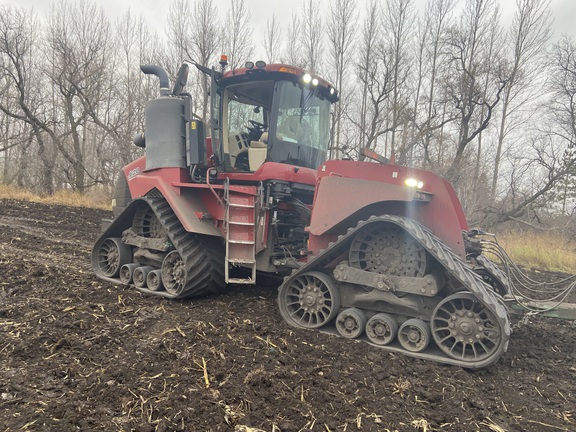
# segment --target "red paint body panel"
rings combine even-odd
[[[310,250],[316,254],[338,235],[344,233],[346,229],[373,215],[390,214],[407,216],[427,227],[464,260],[465,254],[461,231],[468,229],[464,213],[453,189],[449,183],[432,172],[423,170],[395,165],[348,161],[328,161],[318,169],[318,181],[315,195],[310,228]],[[405,181],[410,178],[416,179],[424,184],[421,190],[427,194],[418,193],[416,189],[405,185]]]
[[[171,207],[186,230],[214,236],[222,236],[214,220],[204,220],[198,217],[198,214],[210,214],[217,213],[216,200],[212,193],[201,188],[197,191],[191,192],[174,185],[184,182],[188,177],[188,173],[183,168],[163,168],[145,171],[146,162],[145,157],[141,157],[122,169],[126,175],[132,198],[134,199],[145,195],[153,189],[157,189],[169,203]],[[211,210],[206,206],[205,201],[211,205]],[[222,208],[220,214],[225,214]],[[212,194],[212,198],[206,196]]]

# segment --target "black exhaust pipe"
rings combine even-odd
[[[140,67],[141,71],[145,74],[150,74],[154,75],[158,77],[160,81],[160,95],[164,96],[168,95],[170,91],[169,86],[169,80],[168,76],[166,72],[162,67],[155,65],[141,65]]]

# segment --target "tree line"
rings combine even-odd
[[[161,64],[173,77],[181,63],[192,60],[209,67],[217,64],[220,53],[228,54],[230,67],[237,67],[261,52],[267,62],[280,62],[301,66],[330,80],[340,91],[341,101],[333,108],[331,157],[361,159],[359,149],[366,146],[404,165],[422,167],[441,174],[453,183],[469,217],[475,222],[492,224],[512,220],[534,225],[552,217],[570,216],[574,209],[576,162],[576,41],[569,35],[554,37],[550,0],[515,0],[513,19],[503,21],[500,0],[427,0],[424,7],[414,0],[331,0],[323,10],[317,1],[301,0],[290,17],[279,17],[273,13],[262,30],[258,28],[245,0],[230,0],[223,4],[214,0],[172,0],[161,35],[142,18],[129,11],[113,22],[95,0],[66,0],[53,3],[42,17],[30,9],[0,4],[0,181],[33,188],[47,195],[62,187],[84,192],[97,188],[111,190],[119,169],[139,155],[140,150],[132,144],[132,137],[143,130],[144,104],[157,95],[157,83],[139,72],[139,64]],[[188,84],[197,117],[209,119],[208,84],[204,74],[192,74]]]

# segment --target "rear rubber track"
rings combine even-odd
[[[134,201],[144,201],[152,210],[164,228],[172,246],[180,255],[185,264],[186,274],[186,280],[181,291],[170,293],[164,290],[156,291],[130,285],[138,290],[149,294],[172,299],[182,299],[188,297],[221,293],[226,287],[224,280],[224,249],[219,238],[212,238],[187,232],[182,226],[176,215],[167,202],[159,193],[153,193]],[[119,278],[111,278],[99,275],[103,279],[117,284],[122,283]]]
[[[338,237],[338,239],[301,267],[285,278],[279,289],[290,283],[301,274],[313,271],[322,271],[332,262],[348,250],[355,235],[362,229],[372,224],[385,222],[399,226],[416,239],[446,270],[450,275],[461,283],[464,290],[473,294],[475,298],[494,314],[502,331],[502,339],[499,352],[487,359],[477,362],[466,362],[457,360],[446,355],[439,350],[432,352],[427,351],[416,353],[404,350],[393,349],[387,346],[378,346],[378,348],[404,353],[408,356],[430,360],[470,368],[478,368],[487,366],[496,362],[501,355],[506,352],[511,332],[508,311],[502,299],[469,267],[439,239],[427,228],[408,218],[399,216],[385,215],[383,216],[372,216],[368,220],[359,222],[356,227],[348,229],[347,233]],[[289,324],[293,325],[290,321],[286,320]]]

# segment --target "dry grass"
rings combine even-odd
[[[557,234],[547,233],[510,233],[497,236],[499,242],[511,257],[514,262],[525,267],[543,270],[564,272],[565,273],[576,274],[576,244],[570,241],[570,238],[564,237]]]
[[[76,192],[65,190],[59,190],[54,195],[46,196],[39,195],[29,190],[10,185],[0,184],[0,198],[4,198],[43,203],[50,204],[57,204],[76,207],[97,208],[107,210],[111,210],[111,200],[109,196],[102,192],[91,192],[83,195]]]

